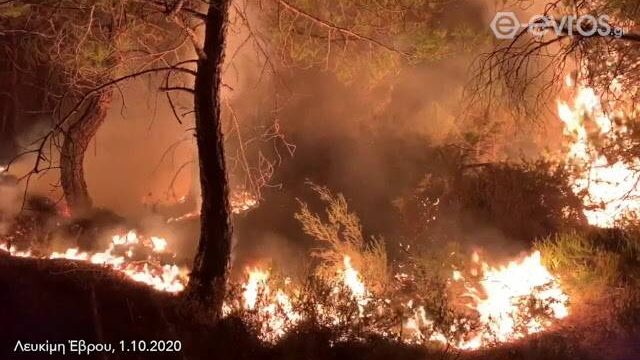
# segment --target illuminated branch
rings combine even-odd
[[[160,90],[165,91],[180,91],[185,92],[189,94],[193,95],[194,91],[192,88],[182,87],[161,87]]]
[[[405,57],[409,57],[412,55],[405,51],[396,48],[370,37],[355,32],[349,29],[342,27],[327,20],[322,19],[299,8],[291,4],[285,0],[276,0],[277,2],[290,11],[307,19],[320,26],[327,28],[327,29],[336,31],[350,37],[373,44],[389,51],[403,55]]]

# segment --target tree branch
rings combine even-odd
[[[347,36],[363,41],[365,41],[392,52],[400,54],[406,57],[410,57],[412,55],[405,51],[393,47],[373,38],[357,33],[349,29],[342,27],[327,20],[318,17],[305,11],[302,9],[291,4],[285,0],[274,0],[290,11],[307,19],[321,26],[341,33]]]

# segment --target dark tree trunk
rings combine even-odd
[[[84,112],[66,131],[61,151],[60,166],[61,183],[67,204],[72,214],[76,215],[80,214],[92,208],[92,201],[88,192],[87,185],[85,180],[84,163],[84,157],[89,144],[94,137],[106,117],[107,113],[112,97],[112,90],[107,90],[95,96],[87,105]]]
[[[2,165],[4,160],[8,160],[14,157],[15,155],[17,147],[15,139],[15,127],[17,115],[16,102],[13,97],[5,96],[0,98],[0,156],[0,165]],[[11,95],[15,96],[15,92]]]
[[[18,111],[19,113],[18,104],[19,95],[18,92],[18,70],[16,64],[19,64],[17,51],[13,51],[14,55],[10,64],[10,74],[8,84],[2,84],[7,86],[7,91],[0,95],[0,128],[0,162],[12,158],[15,154],[17,148],[16,139],[16,134],[15,130],[17,123]],[[17,41],[14,36],[11,40],[13,49],[17,48]]]
[[[217,0],[210,3],[207,13],[204,45],[198,61],[197,74],[195,81],[195,111],[197,144],[199,156],[200,180],[202,191],[201,228],[200,240],[191,275],[188,294],[213,311],[214,318],[220,316],[224,297],[231,250],[232,228],[228,195],[229,190],[224,151],[224,142],[221,121],[220,90],[228,16],[229,0]]]

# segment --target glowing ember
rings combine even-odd
[[[258,200],[252,193],[245,191],[233,191],[230,197],[230,203],[233,214],[239,214],[249,210],[257,206],[258,204]]]
[[[621,125],[617,125],[603,111],[600,99],[593,89],[587,87],[577,86],[576,95],[572,105],[563,101],[558,101],[558,114],[565,126],[565,134],[572,139],[567,158],[570,163],[577,165],[580,170],[578,176],[574,179],[573,190],[577,195],[586,194],[585,201],[586,206],[585,215],[590,224],[602,227],[611,227],[623,215],[628,212],[635,212],[640,210],[640,203],[636,200],[640,194],[638,187],[640,176],[632,169],[640,166],[640,161],[636,160],[633,164],[627,164],[620,161],[610,164],[606,157],[598,153],[597,148],[592,142],[589,136],[587,124],[594,124],[598,131],[597,137],[610,141],[614,130],[625,133],[626,129]]]
[[[257,207],[259,203],[257,198],[249,192],[245,191],[233,191],[230,196],[230,202],[231,212],[234,214],[240,214]],[[167,223],[171,223],[184,221],[189,220],[200,217],[200,210],[198,209],[177,217],[168,218]]]

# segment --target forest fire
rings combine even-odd
[[[453,281],[464,283],[464,292],[456,295],[469,298],[470,315],[478,318],[479,324],[473,328],[464,325],[451,331],[462,334],[462,340],[457,340],[433,329],[433,322],[422,307],[413,310],[413,315],[403,323],[400,332],[381,327],[372,331],[386,336],[397,337],[411,343],[431,341],[450,345],[462,350],[473,350],[499,343],[510,342],[545,330],[558,320],[568,316],[568,297],[561,288],[556,278],[542,265],[540,253],[536,251],[530,255],[497,267],[478,261],[468,280],[461,275],[452,277]],[[271,288],[268,271],[255,268],[248,271],[246,281],[243,286],[242,305],[244,310],[256,313],[261,321],[261,337],[267,341],[274,341],[286,334],[286,329],[300,322],[303,318],[295,299],[286,294],[300,294],[301,290],[286,282],[286,288],[275,290]],[[376,299],[376,295],[370,292],[358,271],[353,267],[349,256],[344,256],[343,266],[332,281],[335,304],[339,303],[345,294],[341,289],[347,289],[346,296],[357,305],[359,319],[363,319],[385,311],[384,306],[392,301],[385,299]],[[317,311],[329,326],[337,324],[340,316],[338,308],[317,305]],[[373,308],[365,307],[369,302],[377,304]]]
[[[510,261],[507,265],[492,267],[482,261],[482,277],[479,281],[480,289],[469,286],[467,294],[474,299],[473,309],[479,313],[483,327],[479,334],[472,339],[459,345],[462,348],[475,348],[495,342],[506,342],[518,339],[530,334],[539,332],[551,325],[553,319],[562,319],[568,315],[568,297],[560,287],[556,278],[542,265],[540,252],[536,252],[517,261]],[[537,310],[548,311],[543,316],[548,316],[544,320],[532,313],[529,306],[532,299]]]
[[[469,327],[468,322],[452,326],[451,332],[461,336],[448,335],[435,329],[433,321],[422,307],[413,308],[414,299],[406,307],[411,315],[395,331],[382,325],[371,329],[374,333],[412,343],[436,342],[464,350],[473,350],[499,343],[511,342],[527,335],[543,331],[553,324],[554,320],[568,316],[568,297],[561,288],[557,280],[541,263],[541,254],[537,251],[525,257],[494,267],[482,261],[477,252],[471,256],[468,275],[456,270],[451,273],[450,283],[464,286],[449,289],[457,297],[468,299],[469,321],[476,321],[477,325]],[[14,246],[0,245],[0,250],[14,256],[82,261],[111,268],[134,281],[143,283],[159,291],[177,294],[184,290],[188,282],[188,272],[186,268],[162,261],[161,256],[167,253],[167,240],[159,237],[143,237],[132,230],[125,234],[114,235],[105,251],[92,253],[73,248],[40,256],[29,250],[18,251]],[[259,329],[260,339],[273,343],[285,335],[305,318],[302,292],[311,291],[287,278],[276,284],[271,277],[270,271],[259,267],[246,269],[246,281],[240,285],[242,290],[238,297],[227,299],[223,307],[226,317],[234,313],[253,318]],[[342,260],[332,279],[324,279],[331,289],[327,302],[312,304],[318,321],[328,327],[341,325],[344,320],[343,307],[351,302],[357,311],[355,322],[387,314],[393,301],[383,294],[377,294],[368,289],[366,282],[348,255],[342,255]]]
[[[567,155],[567,162],[576,167],[577,175],[573,182],[573,189],[576,194],[583,197],[587,207],[584,213],[590,224],[602,227],[610,227],[626,213],[640,210],[640,206],[637,200],[640,195],[640,190],[637,185],[640,179],[636,170],[640,162],[634,158],[632,165],[619,160],[611,161],[599,151],[603,142],[611,141],[616,132],[626,133],[627,129],[622,125],[616,123],[611,117],[620,114],[608,114],[603,110],[600,98],[592,88],[582,86],[578,84],[575,90],[575,97],[572,104],[564,101],[558,101],[558,114],[564,125],[564,134],[572,139]],[[572,86],[572,81],[566,83]]]
[[[303,359],[615,360],[640,358],[640,86],[640,9],[634,0],[568,1],[519,1],[119,0],[0,0],[0,325],[0,358],[51,357],[58,346],[83,341],[97,350],[77,355],[105,359],[169,358],[174,359]]]

